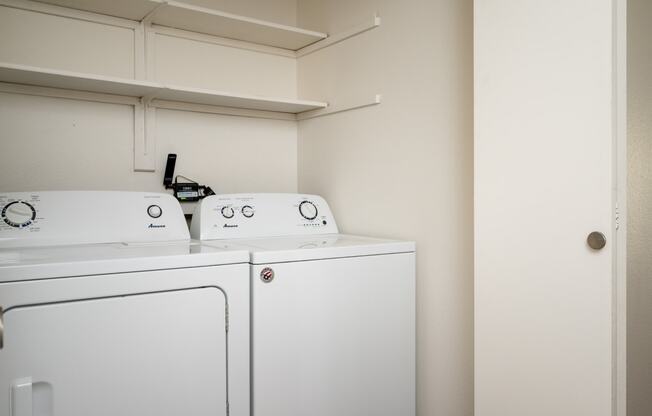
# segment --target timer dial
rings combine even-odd
[[[226,206],[221,209],[221,213],[223,216],[223,217],[228,219],[233,218],[234,214],[234,210],[230,207],[229,207]]]
[[[248,205],[246,205],[242,207],[241,211],[244,217],[249,218],[253,217],[254,213],[254,208]]]
[[[299,206],[299,211],[302,216],[306,219],[309,220],[313,220],[317,217],[318,213],[318,209],[317,208],[312,202],[308,201],[303,201]]]
[[[147,209],[147,214],[152,218],[157,218],[161,217],[162,213],[162,210],[160,206],[156,205],[150,205]]]
[[[1,213],[1,216],[5,223],[16,228],[23,228],[29,226],[36,219],[36,211],[32,205],[23,201],[14,201],[4,206]]]

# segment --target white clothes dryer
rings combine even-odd
[[[361,416],[406,416],[415,414],[415,243],[385,240],[339,234],[335,219],[326,201],[316,195],[290,194],[237,194],[212,196],[204,199],[198,206],[192,219],[191,236],[206,245],[225,249],[247,249],[250,253],[252,323],[252,411],[255,416]]]
[[[177,200],[166,194],[126,192],[23,192],[19,193],[0,193],[0,351],[0,414],[15,416],[108,416],[249,415],[249,258],[247,251],[221,250],[191,243],[185,219]]]

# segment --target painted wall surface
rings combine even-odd
[[[0,191],[63,190],[135,190],[162,191],[162,172],[148,173],[133,172],[133,108],[128,106],[0,93],[0,123],[2,130],[0,160]],[[207,184],[218,192],[276,192],[280,190],[294,191],[296,181],[296,123],[289,121],[254,119],[158,109],[157,114],[157,159],[163,164],[168,153],[178,153],[176,172]],[[259,166],[267,166],[264,172]]]
[[[128,78],[134,77],[134,30],[62,17],[56,17],[41,13],[0,6],[0,61],[4,62],[44,67]]]
[[[292,98],[297,96],[296,58],[260,53],[256,53],[246,50],[176,37],[163,34],[156,35],[155,70],[154,79],[169,85],[181,85],[212,89],[220,91],[234,91],[245,94]]]
[[[295,192],[297,188],[297,122],[236,117],[157,109],[156,114],[156,154],[157,172],[133,172],[133,106],[108,104],[0,93],[0,191],[77,189],[162,191],[162,171],[167,153],[178,153],[177,172],[210,186],[217,192]],[[128,29],[0,6],[0,61],[129,78],[134,76],[134,32]],[[210,43],[159,35],[156,40],[156,79],[170,84],[202,87],[249,94],[296,97],[296,61],[290,58],[226,47]],[[197,0],[192,3],[288,24],[296,23],[296,0],[251,0],[244,2],[225,0]],[[186,205],[186,212],[192,212],[192,206]]]
[[[417,409],[420,416],[470,416],[473,412],[473,108],[472,48],[473,4],[472,0],[408,1],[376,0],[345,1],[299,0],[298,25],[334,34],[370,20],[375,11],[383,18],[380,27],[331,47],[300,58],[298,68],[300,96],[326,100],[332,103],[383,94],[383,102],[378,106],[302,121],[299,126],[299,191],[321,194],[328,200],[342,231],[350,233],[415,240],[417,244]]]
[[[628,0],[628,149],[628,235],[627,248],[628,252],[627,269],[628,282],[627,339],[628,366],[627,371],[628,388],[627,393],[628,416],[647,416],[652,414],[652,239],[652,116],[652,48],[651,39],[652,3],[648,0]]]

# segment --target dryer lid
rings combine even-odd
[[[90,244],[63,246],[10,248],[0,249],[0,283],[14,281],[109,274],[137,272],[248,263],[250,254],[244,250],[224,250],[199,244],[195,242],[172,242],[170,243],[129,243]]]

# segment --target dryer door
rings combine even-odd
[[[63,416],[111,416],[176,415],[211,416],[227,414],[226,321],[224,292],[216,288],[192,289],[14,307],[4,313],[4,345],[0,359],[0,390],[10,393],[0,395],[0,408],[11,409],[10,416],[54,415]]]

